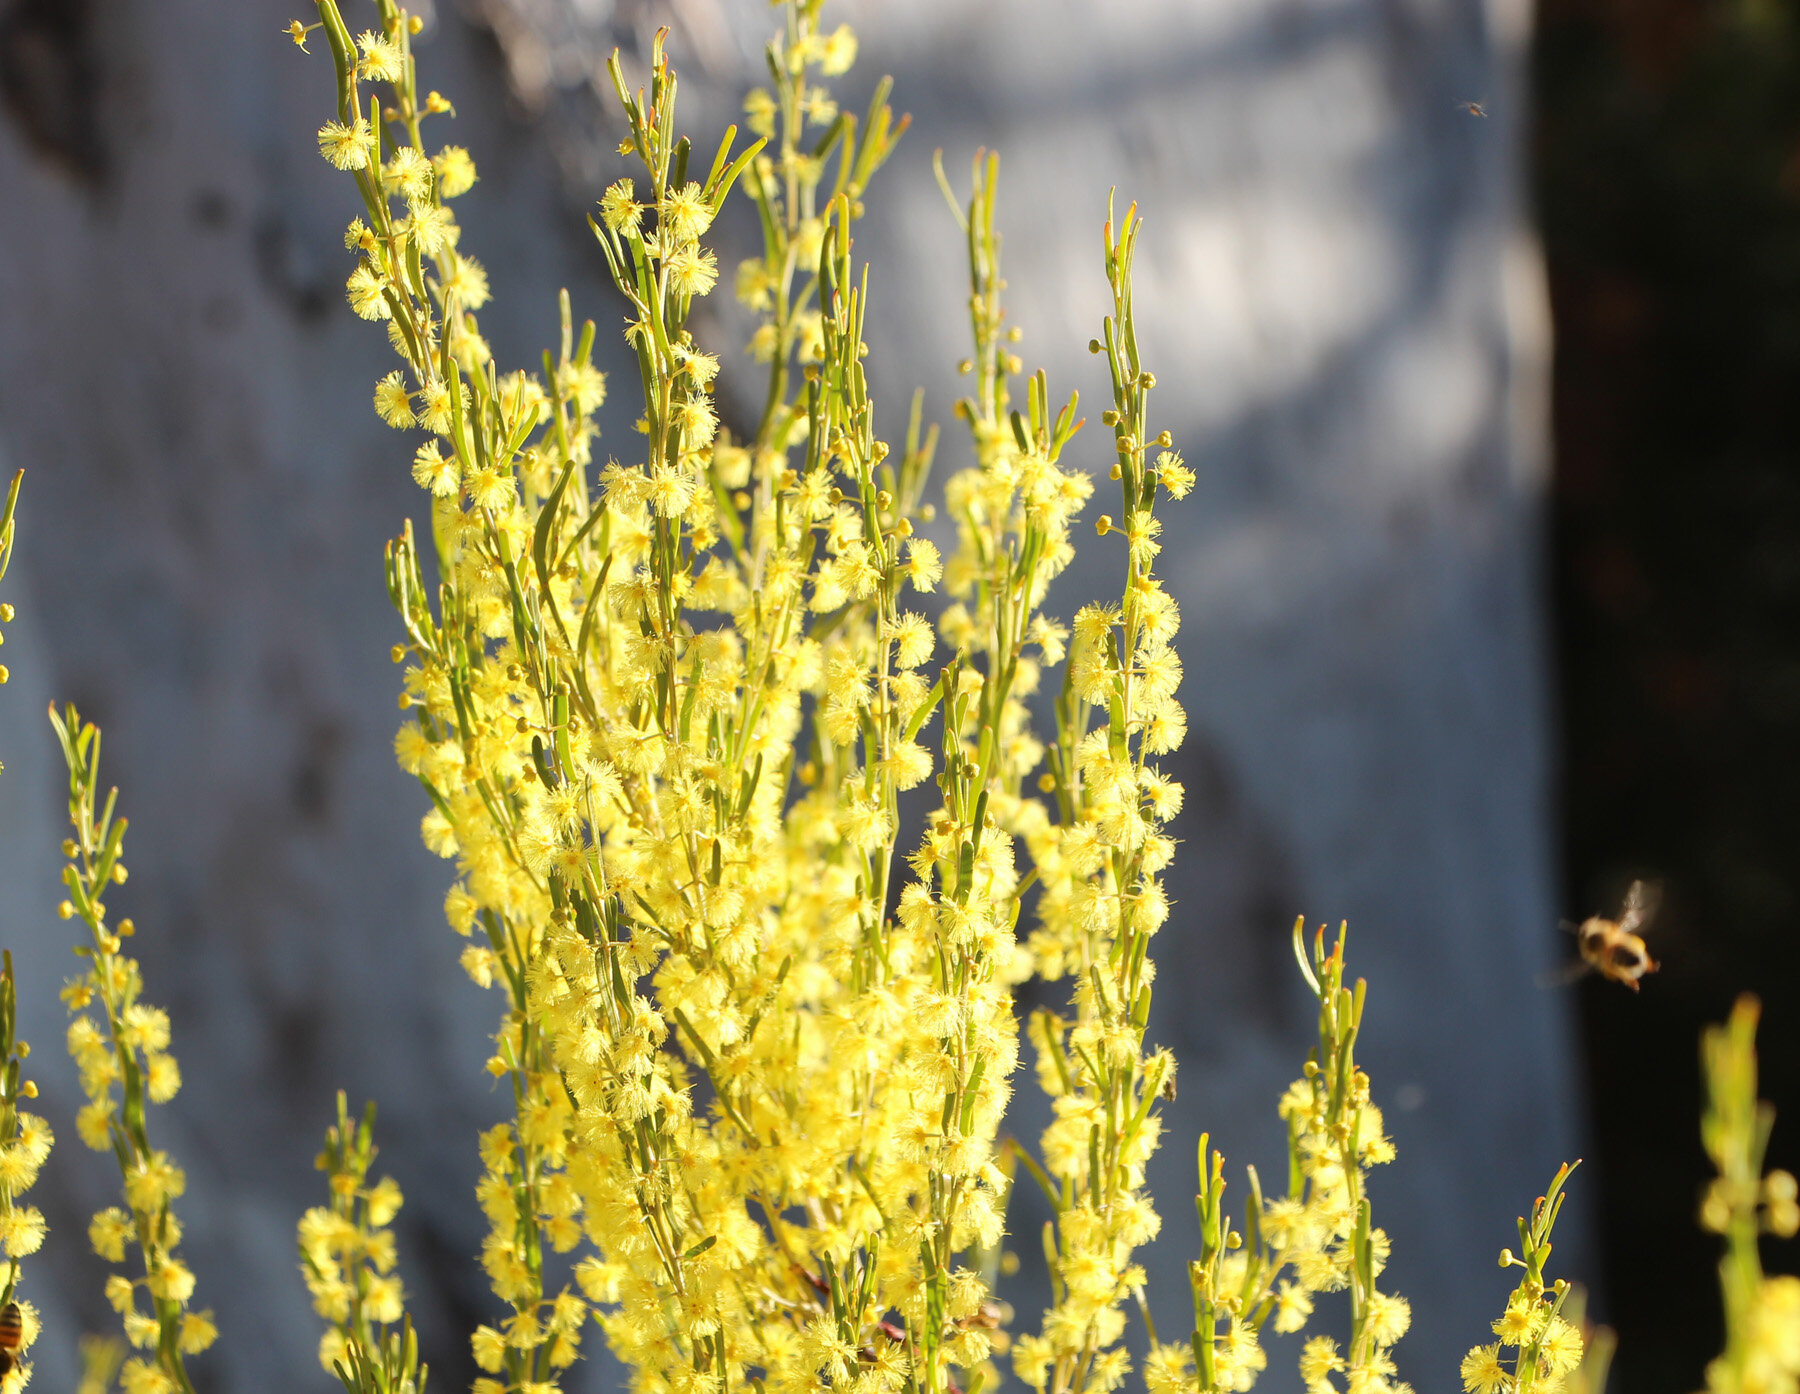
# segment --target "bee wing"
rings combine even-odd
[[[1577,959],[1558,968],[1544,971],[1535,976],[1536,985],[1542,990],[1549,990],[1569,986],[1578,981],[1593,970],[1593,966],[1585,960]]]
[[[1661,883],[1634,880],[1627,891],[1619,923],[1620,930],[1626,933],[1642,935],[1655,915],[1662,898]]]

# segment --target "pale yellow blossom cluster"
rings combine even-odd
[[[21,1331],[18,1346],[0,1362],[0,1394],[17,1394],[29,1381],[32,1366],[23,1359],[40,1330],[36,1305],[19,1297],[22,1259],[38,1251],[46,1235],[45,1217],[37,1207],[21,1203],[20,1198],[35,1182],[54,1142],[46,1120],[20,1108],[20,1100],[36,1098],[36,1085],[21,1075],[30,1051],[29,1044],[16,1038],[16,986],[11,953],[0,954],[0,1252],[6,1263],[4,1284],[0,1286],[0,1309],[16,1303]]]
[[[1328,950],[1322,928],[1307,948],[1299,920],[1293,929],[1296,958],[1319,1002],[1318,1046],[1279,1103],[1288,1138],[1288,1195],[1266,1199],[1254,1168],[1248,1170],[1249,1194],[1241,1230],[1224,1211],[1224,1159],[1200,1137],[1198,1211],[1201,1224],[1201,1257],[1189,1267],[1196,1319],[1191,1341],[1153,1345],[1144,1376],[1152,1394],[1250,1390],[1268,1361],[1261,1342],[1265,1327],[1290,1336],[1306,1329],[1319,1296],[1342,1291],[1349,1301],[1349,1344],[1319,1333],[1306,1339],[1298,1363],[1308,1394],[1409,1394],[1409,1386],[1398,1381],[1391,1351],[1412,1324],[1407,1299],[1376,1286],[1389,1254],[1389,1238],[1372,1220],[1366,1173],[1395,1155],[1365,1073],[1355,1065],[1354,1048],[1361,1026],[1365,988],[1361,980],[1346,986],[1343,928]]]
[[[1502,1314],[1491,1326],[1497,1341],[1472,1348],[1462,1361],[1460,1372],[1467,1394],[1522,1394],[1535,1389],[1541,1394],[1556,1394],[1582,1366],[1585,1344],[1580,1328],[1563,1314],[1572,1290],[1568,1281],[1545,1282],[1544,1268],[1552,1250],[1551,1233],[1564,1197],[1563,1188],[1574,1164],[1561,1166],[1544,1196],[1537,1198],[1529,1223],[1521,1216],[1518,1227],[1522,1248],[1517,1256],[1508,1248],[1500,1256],[1501,1267],[1519,1267],[1523,1273]]]
[[[1704,1032],[1701,1053],[1708,1099],[1701,1127],[1701,1140],[1718,1173],[1701,1199],[1700,1225],[1724,1237],[1726,1248],[1719,1267],[1726,1331],[1725,1349],[1706,1369],[1707,1394],[1793,1394],[1800,1386],[1800,1278],[1764,1274],[1759,1249],[1760,1235],[1791,1238],[1800,1227],[1795,1177],[1782,1169],[1763,1173],[1764,1156],[1774,1120],[1773,1106],[1757,1099],[1757,1064],[1754,1041],[1761,1003],[1749,995],[1739,998],[1727,1023]]]
[[[142,1260],[140,1277],[116,1273],[106,1282],[107,1300],[121,1316],[126,1339],[144,1355],[127,1358],[118,1377],[127,1394],[193,1394],[183,1357],[209,1349],[218,1335],[211,1312],[189,1310],[196,1277],[176,1253],[182,1230],[172,1205],[185,1191],[185,1174],[166,1152],[152,1146],[147,1133],[147,1106],[168,1102],[181,1086],[180,1070],[170,1050],[170,1023],[166,1012],[143,1001],[140,968],[121,948],[136,931],[128,918],[111,928],[102,895],[128,879],[121,851],[128,820],[116,814],[116,788],[101,798],[98,771],[100,731],[69,707],[50,713],[69,770],[69,811],[73,834],[65,843],[63,919],[80,919],[89,941],[75,947],[89,967],[60,994],[72,1014],[67,1041],[88,1101],[77,1115],[77,1130],[89,1148],[113,1151],[122,1171],[122,1204],[95,1214],[87,1231],[95,1253],[114,1264],[126,1263],[129,1248]]]
[[[1042,1137],[1038,1160],[1019,1150],[1057,1212],[1050,1253],[1054,1301],[1039,1332],[1017,1342],[1013,1368],[1030,1386],[1056,1394],[1113,1390],[1130,1371],[1124,1345],[1125,1303],[1144,1283],[1132,1254],[1161,1228],[1144,1184],[1145,1164],[1160,1142],[1159,1100],[1174,1087],[1174,1058],[1143,1044],[1155,968],[1147,949],[1171,911],[1160,877],[1175,853],[1167,827],[1181,807],[1183,790],[1154,763],[1178,744],[1186,722],[1176,696],[1182,670],[1171,643],[1178,624],[1177,606],[1155,575],[1160,501],[1187,493],[1188,476],[1175,487],[1148,453],[1171,442],[1148,426],[1148,398],[1156,379],[1140,362],[1130,289],[1132,260],[1141,224],[1134,207],[1105,230],[1105,264],[1114,306],[1090,348],[1105,357],[1114,394],[1102,420],[1111,430],[1121,512],[1098,519],[1100,537],[1121,539],[1123,586],[1119,601],[1082,607],[1069,630],[1029,609],[1073,554],[1068,522],[1090,492],[1086,478],[1056,469],[1055,454],[1079,425],[1073,398],[1052,422],[1044,376],[1031,379],[1027,413],[1006,413],[1005,376],[1017,364],[999,344],[998,247],[991,234],[994,163],[978,170],[970,218],[976,313],[975,395],[964,407],[988,463],[984,478],[947,490],[964,539],[949,575],[980,590],[973,634],[958,634],[965,614],[954,607],[943,623],[952,642],[979,642],[1024,696],[1038,682],[1038,663],[1021,651],[1028,641],[1044,666],[1066,657],[1054,743],[1046,752],[1023,728],[1022,712],[998,706],[989,728],[1011,780],[1044,762],[1038,787],[1051,801],[1025,800],[1012,815],[1039,879],[1038,928],[1029,941],[1037,973],[1073,980],[1069,1016],[1039,1010],[1030,1023],[1040,1081],[1052,1100],[1054,1118]],[[994,570],[994,556],[1020,559],[1016,575]]]
[[[1312,943],[1309,982],[1320,1000],[1319,1047],[1309,1058],[1302,1078],[1291,1086],[1279,1105],[1290,1139],[1290,1195],[1264,1209],[1258,1228],[1293,1279],[1274,1283],[1274,1330],[1299,1331],[1309,1316],[1314,1294],[1347,1291],[1351,1339],[1342,1350],[1329,1336],[1312,1335],[1303,1346],[1299,1368],[1310,1394],[1338,1390],[1333,1376],[1341,1375],[1349,1394],[1411,1394],[1409,1385],[1395,1381],[1391,1349],[1410,1327],[1411,1309],[1405,1298],[1376,1286],[1389,1256],[1389,1236],[1373,1223],[1366,1178],[1369,1168],[1389,1162],[1396,1155],[1380,1110],[1371,1100],[1369,1078],[1354,1062],[1354,1046],[1361,1029],[1365,998],[1365,983],[1345,984],[1343,926],[1327,954],[1322,929]],[[1295,924],[1295,948],[1303,969],[1307,968],[1299,921]]]
[[[327,1130],[324,1148],[314,1165],[328,1175],[329,1205],[309,1209],[299,1222],[297,1238],[302,1273],[318,1315],[330,1323],[320,1342],[319,1361],[327,1373],[349,1364],[353,1344],[365,1352],[378,1351],[388,1328],[401,1322],[405,1314],[403,1286],[395,1269],[398,1255],[391,1224],[403,1201],[399,1187],[390,1177],[369,1184],[368,1173],[376,1151],[372,1141],[374,1106],[370,1103],[360,1124],[351,1120],[343,1092],[338,1093],[336,1123]]]
[[[975,1242],[998,1243],[1005,1182],[992,1145],[1018,1051],[1003,976],[1019,964],[1011,841],[988,813],[984,773],[960,757],[982,716],[975,670],[921,674],[935,647],[929,626],[901,600],[938,582],[936,549],[912,531],[931,438],[895,456],[874,434],[862,364],[864,293],[849,254],[858,193],[898,132],[883,102],[865,128],[832,114],[826,145],[845,173],[821,191],[822,159],[769,161],[725,143],[704,179],[671,129],[676,80],[657,48],[645,92],[613,76],[645,182],[617,180],[601,202],[593,231],[630,310],[626,333],[640,363],[642,456],[588,472],[587,433],[602,387],[589,366],[593,329],[572,330],[543,380],[506,376],[432,345],[445,318],[478,332],[452,294],[406,271],[397,222],[416,223],[435,198],[352,162],[370,217],[348,239],[364,255],[352,294],[386,306],[409,371],[376,393],[385,418],[434,432],[415,469],[433,496],[440,604],[429,605],[410,533],[393,548],[389,579],[412,640],[399,757],[431,793],[425,840],[460,867],[446,907],[472,977],[508,993],[490,1068],[512,1083],[517,1117],[483,1137],[480,1199],[492,1226],[482,1260],[512,1315],[474,1334],[482,1390],[552,1388],[593,1308],[642,1389],[713,1387],[754,1377],[779,1390],[850,1379],[949,1390],[952,1366],[979,1368],[996,1338],[986,1288],[959,1258]],[[805,382],[791,338],[774,363],[764,422],[742,445],[720,434],[712,394],[718,365],[685,328],[693,302],[714,288],[717,265],[701,238],[740,176],[760,206],[783,326],[809,315]],[[894,901],[898,795],[939,768],[932,745],[957,757],[904,894]],[[815,4],[794,7],[774,66],[791,92],[854,50],[848,32],[821,36]],[[405,15],[384,8],[382,33],[402,59],[383,106],[397,170],[415,138]],[[355,130],[366,52],[326,4],[321,10],[341,75],[339,126]],[[580,1247],[576,1291],[546,1293],[544,1255]],[[822,110],[816,98],[792,102],[780,145],[791,156]],[[449,384],[447,421],[417,409],[435,371]],[[941,708],[949,733],[931,742],[922,727]]]
[[[562,346],[540,381],[438,341],[479,342],[469,303],[452,289],[455,233],[422,247],[415,229],[455,227],[423,170],[406,14],[383,3],[381,32],[354,41],[328,0],[320,13],[339,68],[340,112],[320,146],[363,190],[351,303],[389,322],[406,366],[376,387],[384,420],[429,431],[414,473],[431,494],[440,593],[432,605],[410,530],[390,550],[389,585],[410,637],[399,759],[430,794],[424,839],[460,869],[446,906],[471,976],[508,993],[489,1068],[512,1083],[517,1117],[483,1137],[484,1265],[512,1315],[475,1333],[482,1394],[554,1387],[592,1307],[641,1390],[721,1389],[753,1378],[779,1392],[852,1384],[865,1394],[966,1388],[1008,1344],[991,1290],[1012,1170],[995,1145],[1020,1051],[1011,991],[1042,962],[1080,970],[1076,1020],[1054,1033],[1063,1059],[1087,1062],[1047,1153],[1093,1200],[1063,1216],[1064,1327],[1099,1345],[1098,1383],[1115,1384],[1127,1254],[1156,1230],[1141,1184],[1170,1057],[1140,1047],[1150,972],[1143,945],[1169,912],[1159,884],[1182,791],[1149,762],[1180,739],[1174,605],[1153,578],[1155,489],[1184,494],[1191,481],[1162,440],[1147,442],[1128,286],[1133,219],[1109,243],[1119,468],[1127,494],[1122,600],[1083,612],[1056,754],[1030,733],[1024,702],[1068,655],[1069,632],[1037,609],[1073,553],[1071,526],[1091,487],[1058,459],[1080,422],[1032,379],[1025,413],[1007,410],[1017,359],[1003,349],[991,163],[971,207],[979,392],[963,407],[977,458],[946,490],[960,545],[949,568],[915,526],[935,442],[917,408],[901,451],[876,437],[864,368],[869,280],[850,252],[864,188],[902,131],[880,89],[864,119],[838,110],[818,83],[854,57],[853,35],[820,27],[818,0],[792,4],[770,58],[775,87],[749,103],[760,141],[736,153],[729,133],[706,175],[672,127],[676,79],[656,46],[645,90],[611,73],[641,175],[608,188],[592,229],[624,300],[643,402],[641,454],[591,471],[592,325],[577,336],[566,303]],[[762,419],[742,443],[721,432],[712,395],[718,366],[686,326],[718,272],[704,235],[740,177],[758,210],[765,252],[737,270],[738,294],[761,318],[750,353],[770,366]],[[935,776],[940,801],[909,857],[898,859],[900,794]],[[582,1247],[575,1292],[547,1293],[543,1255]],[[907,598],[950,583],[944,665],[932,623]],[[1015,928],[1031,878],[1039,881],[1045,929],[1026,950]],[[1135,1118],[1094,1152],[1095,1120],[1124,1106]],[[356,156],[356,125],[379,107],[378,152]]]
[[[1741,1337],[1741,1351],[1730,1349],[1707,1367],[1707,1394],[1791,1394],[1800,1378],[1800,1278],[1788,1275],[1764,1276],[1743,1313],[1740,1331],[1730,1335]]]
[[[877,437],[866,369],[871,277],[851,253],[866,188],[902,133],[881,84],[865,116],[841,110],[820,81],[849,66],[855,36],[821,24],[822,0],[786,0],[768,87],[746,102],[753,144],[728,133],[709,162],[673,129],[676,81],[657,40],[642,89],[609,65],[635,171],[608,186],[590,225],[621,298],[642,408],[635,439],[599,464],[593,418],[605,390],[566,295],[561,342],[537,376],[492,364],[472,313],[481,298],[442,200],[467,187],[470,166],[426,157],[420,120],[449,106],[417,98],[407,13],[379,0],[380,28],[353,40],[331,0],[318,1],[339,77],[339,109],[320,150],[356,179],[366,212],[350,228],[352,306],[386,322],[403,366],[376,385],[376,410],[394,426],[425,431],[413,472],[430,497],[436,589],[410,524],[389,550],[389,590],[407,631],[398,759],[429,797],[423,839],[458,868],[445,908],[471,978],[505,994],[488,1069],[511,1087],[513,1116],[481,1137],[484,1268],[507,1310],[473,1334],[478,1394],[547,1394],[595,1317],[640,1394],[812,1393],[953,1394],[997,1383],[996,1355],[1049,1394],[1106,1393],[1126,1379],[1126,1302],[1147,1306],[1135,1253],[1161,1225],[1143,1184],[1175,1064],[1144,1040],[1182,787],[1157,764],[1183,740],[1177,606],[1156,575],[1163,503],[1187,495],[1196,477],[1150,420],[1131,292],[1137,210],[1107,224],[1103,253],[1113,306],[1091,348],[1108,366],[1116,507],[1096,527],[1119,561],[1118,591],[1062,622],[1041,611],[1093,486],[1062,458],[1083,420],[1023,373],[1002,305],[993,158],[979,158],[966,212],[974,350],[963,402],[974,458],[944,489],[957,546],[947,562],[921,530],[935,441],[916,398],[903,447]],[[1377,1289],[1388,1240],[1371,1222],[1363,1173],[1393,1155],[1353,1052],[1363,988],[1343,985],[1342,938],[1301,961],[1320,997],[1321,1046],[1282,1106],[1292,1152],[1290,1196],[1253,1206],[1248,1239],[1221,1219],[1222,1161],[1204,1168],[1194,1341],[1154,1347],[1145,1375],[1153,1391],[1249,1389],[1265,1363],[1260,1330],[1300,1331],[1318,1293],[1349,1292],[1350,1345],[1315,1336],[1301,1361],[1312,1394],[1403,1394],[1389,1352],[1411,1320],[1405,1299]],[[755,429],[735,438],[720,425],[716,360],[688,325],[720,274],[707,238],[730,190],[741,184],[755,206],[764,247],[734,275],[768,379]],[[1039,1330],[1012,1342],[993,1290],[1016,1169],[1046,1190],[1053,1302]],[[1028,1028],[1054,1117],[1036,1149],[998,1140],[1021,1052],[1013,992],[1032,974],[1071,982],[1067,1013],[1037,1012]],[[901,793],[934,784],[923,833],[901,857]],[[1053,693],[1054,731],[1033,732],[1029,702]],[[557,1254],[569,1254],[574,1285],[551,1292]],[[949,602],[934,623],[921,596],[943,584]]]
[[[0,1287],[0,1326],[10,1327],[16,1313],[17,1343],[0,1345],[0,1394],[18,1394],[30,1380],[31,1366],[24,1358],[40,1329],[37,1307],[19,1296],[22,1259],[41,1248],[48,1228],[38,1207],[21,1203],[21,1197],[35,1182],[54,1142],[46,1120],[20,1108],[20,1101],[37,1098],[36,1084],[22,1076],[31,1047],[16,1036],[17,989],[10,950],[0,954],[0,1253],[6,1264],[4,1285]],[[23,470],[15,472],[0,512],[0,578],[6,575],[17,530],[15,517]],[[0,604],[0,622],[11,622],[15,615],[11,604]],[[7,669],[0,667],[0,685],[8,680]]]

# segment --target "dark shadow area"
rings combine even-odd
[[[1580,987],[1598,1156],[1609,1318],[1621,1334],[1615,1389],[1654,1394],[1695,1389],[1721,1340],[1715,1242],[1695,1227],[1698,1192],[1709,1170],[1698,1143],[1698,1032],[1746,988],[1763,996],[1762,1092],[1779,1106],[1770,1164],[1793,1167],[1800,1156],[1800,1017],[1793,1005],[1800,958],[1800,468],[1800,26],[1792,4],[1545,0],[1538,47],[1538,181],[1555,316],[1553,552],[1564,734],[1565,914],[1610,913],[1632,875],[1661,878],[1668,894],[1649,941],[1663,968],[1638,997],[1595,980]],[[1765,1255],[1774,1270],[1800,1268],[1794,1244],[1772,1244]]]
[[[99,67],[93,40],[92,7],[88,0],[14,0],[0,8],[0,99],[34,149],[89,185],[99,182],[107,168],[99,118]]]

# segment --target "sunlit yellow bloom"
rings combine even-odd
[[[1501,1394],[1512,1387],[1512,1378],[1504,1369],[1500,1360],[1498,1344],[1472,1348],[1461,1363],[1460,1372],[1466,1394]]]

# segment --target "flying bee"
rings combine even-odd
[[[20,1308],[16,1301],[8,1301],[0,1311],[0,1376],[10,1373],[17,1363],[22,1342],[23,1326]]]
[[[1578,948],[1583,962],[1580,971],[1591,970],[1636,992],[1643,975],[1657,971],[1660,965],[1650,957],[1642,935],[1655,913],[1660,897],[1658,889],[1640,880],[1634,880],[1628,888],[1618,920],[1592,915],[1575,928]]]
[[[1462,101],[1457,104],[1458,109],[1471,116],[1484,118],[1488,115],[1481,103],[1474,101]]]

